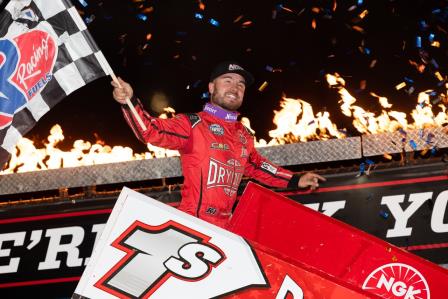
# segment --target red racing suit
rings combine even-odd
[[[190,214],[219,226],[225,227],[231,215],[232,208],[236,200],[238,187],[243,176],[251,177],[264,184],[275,187],[298,187],[298,176],[287,170],[276,166],[257,152],[254,146],[254,137],[246,127],[239,121],[226,121],[206,111],[192,114],[178,114],[175,118],[163,119],[151,117],[143,108],[139,100],[133,97],[132,102],[147,128],[145,132],[140,126],[128,107],[123,104],[122,109],[126,120],[136,135],[142,142],[165,148],[179,151],[184,179],[184,184],[181,192],[182,198],[179,209]]]

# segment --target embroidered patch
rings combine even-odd
[[[224,128],[222,127],[218,124],[211,124],[209,127],[210,131],[215,135],[219,136],[223,136],[224,134]]]

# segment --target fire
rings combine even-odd
[[[105,145],[100,139],[93,144],[89,141],[77,140],[73,143],[72,149],[68,151],[64,151],[57,147],[58,143],[64,140],[63,130],[57,123],[51,129],[44,148],[36,148],[33,141],[27,138],[20,139],[10,160],[7,169],[3,170],[0,174],[5,174],[17,172],[26,172],[31,171],[53,169],[65,167],[72,167],[93,165],[127,161],[176,156],[179,155],[178,151],[168,150],[147,144],[148,152],[140,154],[136,153],[129,147]],[[166,108],[164,113],[158,117],[165,118],[169,117],[175,113],[174,109],[170,108]]]
[[[365,110],[361,107],[353,104],[357,101],[348,91],[345,87],[345,81],[338,74],[332,75],[327,73],[326,78],[329,85],[337,89],[341,97],[340,106],[342,113],[347,116],[353,118],[353,125],[360,133],[367,134],[373,134],[387,132],[393,132],[401,128],[405,130],[420,129],[442,126],[448,122],[448,115],[446,112],[446,108],[442,103],[437,106],[442,110],[435,115],[433,111],[433,106],[430,100],[430,94],[434,91],[430,90],[419,93],[416,108],[412,110],[411,115],[414,123],[408,123],[407,116],[404,112],[390,110],[393,104],[389,104],[387,98],[379,96],[373,93],[370,94],[377,98],[383,109],[380,115]],[[443,94],[441,96],[447,98]]]
[[[129,147],[105,145],[103,141],[96,141],[93,145],[90,141],[76,140],[73,144],[73,148],[66,152],[57,147],[64,138],[62,128],[56,124],[51,130],[44,148],[36,148],[32,140],[23,138],[19,141],[6,169],[0,173],[5,174],[16,172],[21,172],[80,166],[175,156],[179,155],[178,151],[164,149],[147,144],[148,151],[140,154],[136,153]],[[370,112],[355,104],[357,99],[351,95],[345,87],[345,81],[337,74],[327,74],[326,78],[330,87],[337,89],[340,96],[339,104],[341,112],[346,116],[352,118],[353,126],[362,134],[373,134],[387,132],[393,132],[399,129],[407,130],[437,127],[448,124],[448,116],[445,104],[448,103],[448,84],[444,84],[447,88],[447,94],[439,94],[440,103],[434,108],[430,96],[436,94],[431,90],[424,91],[419,93],[416,107],[410,114],[413,122],[408,122],[408,115],[403,112],[391,110],[393,106],[386,97],[371,93],[370,95],[377,99],[382,108],[381,113]],[[304,100],[284,97],[280,103],[280,110],[274,112],[273,122],[277,127],[269,132],[270,140],[268,141],[261,139],[255,142],[257,147],[276,145],[314,140],[326,140],[332,138],[346,138],[345,129],[339,129],[336,124],[331,121],[330,114],[326,111],[314,112],[312,106]],[[175,110],[169,107],[158,117],[166,119],[175,116]],[[249,119],[243,117],[241,122],[252,131]],[[439,109],[439,113],[434,113],[433,108]]]
[[[270,131],[269,135],[272,139],[266,145],[273,145],[297,142],[304,142],[315,139],[326,140],[333,137],[339,138],[343,138],[346,136],[330,119],[330,115],[327,111],[314,114],[312,106],[307,102],[299,99],[283,98],[280,104],[282,109],[278,111],[274,111],[274,117],[273,122],[277,125],[276,129]]]

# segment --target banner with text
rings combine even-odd
[[[355,288],[342,282],[336,282],[333,277],[312,269],[297,261],[284,260],[281,255],[270,249],[248,243],[241,237],[189,215],[129,189],[124,188],[116,204],[77,287],[73,298],[93,298],[97,299],[128,298],[189,298],[194,299],[219,298],[284,298],[289,294],[296,298],[330,298],[337,294],[338,298],[376,298],[360,288]]]

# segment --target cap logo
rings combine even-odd
[[[228,69],[229,71],[238,70],[244,70],[242,67],[236,64],[229,64]]]

